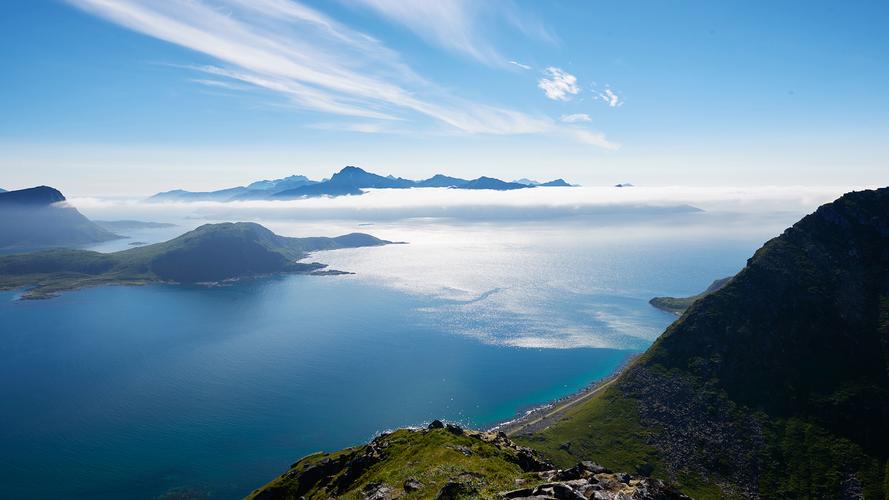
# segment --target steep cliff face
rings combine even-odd
[[[291,469],[251,495],[253,499],[346,498],[381,500],[399,498],[474,499],[479,498],[534,499],[647,499],[680,500],[688,498],[659,480],[616,473],[589,461],[580,463],[568,469],[558,469],[538,456],[533,450],[516,445],[501,433],[471,431],[436,421],[424,430],[401,430],[381,435],[366,445],[330,454],[320,453],[306,457],[294,464]]]
[[[620,409],[627,430],[624,441],[649,451],[631,459],[656,464],[662,476],[710,484],[712,494],[760,497],[883,497],[883,466],[889,455],[889,187],[879,190],[850,193],[822,207],[764,245],[725,287],[696,301],[595,405],[600,416]],[[615,443],[584,428],[589,415],[579,415],[529,439],[565,459],[552,444],[553,439],[574,440],[576,450],[599,449],[613,458]]]

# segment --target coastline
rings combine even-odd
[[[598,394],[616,381],[624,372],[643,352],[639,352],[630,356],[610,374],[592,382],[586,387],[576,392],[540,405],[517,415],[513,418],[489,427],[485,430],[492,432],[503,432],[509,437],[536,432],[547,428],[560,419],[566,411]]]
[[[0,291],[22,290],[15,300],[27,301],[32,300],[45,300],[54,298],[66,292],[71,292],[83,289],[105,286],[181,285],[186,284],[208,288],[227,286],[242,281],[289,275],[330,276],[351,275],[356,273],[328,268],[326,264],[314,262],[306,265],[312,266],[304,270],[288,270],[270,273],[254,274],[229,278],[217,281],[186,283],[155,278],[151,276],[118,277],[114,276],[71,274],[55,275],[28,275],[23,277],[5,276],[0,276]]]

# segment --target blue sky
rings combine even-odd
[[[889,161],[889,6],[886,2],[638,2],[511,2],[375,0],[300,2],[285,0],[6,0],[0,20],[0,55],[4,64],[0,88],[0,188],[50,184],[76,194],[141,194],[174,187],[216,188],[295,173],[323,177],[347,164],[408,177],[424,177],[440,172],[463,176],[563,178],[590,185],[628,181],[643,185],[886,184]]]

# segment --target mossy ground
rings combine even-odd
[[[618,387],[613,387],[568,411],[560,421],[546,429],[534,434],[513,437],[515,442],[535,449],[558,466],[564,466],[583,460],[594,460],[609,468],[645,474],[675,483],[683,492],[696,499],[723,498],[731,497],[712,480],[680,471],[671,477],[657,449],[649,444],[649,437],[660,430],[641,425],[635,401],[623,395]],[[889,460],[883,465],[879,458],[868,456],[854,443],[831,434],[819,426],[797,419],[769,418],[763,415],[766,431],[766,449],[760,458],[761,470],[759,489],[761,498],[830,498],[840,489],[848,471],[856,471],[865,498],[889,498]]]
[[[534,434],[517,436],[513,438],[516,443],[533,448],[560,467],[566,467],[581,460],[593,460],[611,469],[628,471],[636,474],[653,476],[669,482],[670,478],[656,448],[648,443],[648,437],[658,430],[647,428],[640,423],[635,401],[624,396],[617,387],[612,387],[567,411],[560,421],[546,429]],[[716,485],[690,475],[681,475],[675,481],[685,493],[695,498],[720,498],[721,492]]]
[[[535,485],[541,481],[535,474],[524,472],[514,461],[510,450],[504,450],[477,438],[454,434],[445,429],[426,430],[421,432],[401,429],[385,436],[385,459],[375,464],[348,485],[347,489],[334,494],[326,489],[315,487],[302,494],[307,499],[326,499],[333,495],[339,498],[361,498],[362,489],[373,483],[383,483],[402,493],[405,480],[414,479],[423,485],[419,490],[403,493],[401,498],[433,498],[448,482],[455,481],[471,485],[476,491],[468,497],[477,498],[497,498],[498,493],[516,488],[516,479],[525,480],[523,485]],[[304,458],[295,464],[291,470],[267,484],[263,489],[278,488],[295,492],[299,486],[297,482],[298,474],[289,475],[291,471],[299,472],[326,459],[335,459],[339,455],[362,449],[352,448],[332,454],[319,453]]]

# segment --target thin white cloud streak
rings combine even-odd
[[[387,19],[405,27],[423,39],[452,51],[465,54],[483,63],[494,65],[503,61],[495,49],[477,36],[478,30],[475,24],[478,18],[477,9],[483,3],[465,0],[356,0],[356,2],[372,10]]]
[[[567,128],[563,131],[577,141],[596,146],[605,150],[614,151],[620,149],[621,145],[607,139],[603,133],[576,128]]]
[[[507,62],[512,65],[513,65],[525,70],[529,70],[533,68],[529,65],[524,64],[514,60],[511,60]]]
[[[561,116],[560,121],[567,123],[590,122],[592,118],[588,114],[584,113],[574,113],[576,114],[564,115]]]
[[[240,91],[247,90],[245,86],[238,85],[230,82],[217,80],[196,78],[190,78],[189,81],[203,85],[209,87],[219,88],[229,90],[233,90]]]
[[[356,132],[371,134],[382,133],[403,133],[406,131],[391,128],[380,122],[320,122],[308,125],[308,127],[320,130],[332,130]]]
[[[567,101],[580,92],[580,88],[577,85],[577,80],[575,76],[559,68],[550,66],[545,71],[546,76],[542,78],[538,81],[538,87],[543,90],[547,98],[554,100]]]
[[[352,0],[348,5],[359,4],[388,20],[406,28],[425,41],[454,53],[462,54],[489,66],[503,66],[513,64],[526,69],[531,69],[522,64],[506,60],[488,39],[487,33],[504,21],[511,27],[527,35],[550,43],[554,43],[554,37],[537,21],[526,16],[510,2],[491,3],[473,0]]]
[[[404,111],[410,111],[425,115],[467,133],[514,134],[547,132],[553,129],[551,120],[504,108],[468,101],[444,94],[415,74],[398,59],[397,55],[372,38],[345,27],[321,13],[296,3],[277,0],[262,0],[258,3],[245,0],[222,0],[212,3],[165,0],[68,0],[73,4],[91,13],[133,30],[210,56],[226,64],[226,68],[204,66],[203,71],[237,80],[285,96],[298,105],[316,111],[365,118],[385,119],[404,118]],[[440,103],[417,97],[419,93],[435,94]],[[406,83],[416,87],[408,91]]]

